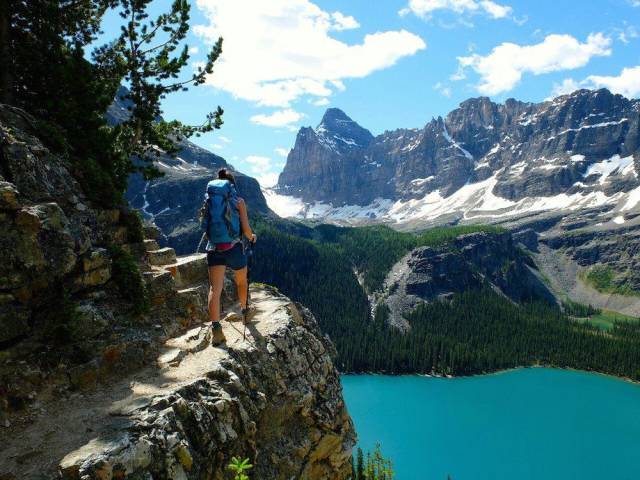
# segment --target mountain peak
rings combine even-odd
[[[361,126],[347,115],[340,108],[328,108],[324,114],[320,123],[315,130],[316,134],[322,137],[336,138],[350,145],[359,146],[367,146],[373,138],[373,135],[366,129]]]

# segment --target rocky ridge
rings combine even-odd
[[[177,256],[174,249],[158,245],[159,232],[151,227],[144,231],[128,209],[103,210],[91,204],[71,174],[65,159],[51,152],[38,138],[37,123],[23,111],[0,104],[0,219],[3,229],[0,241],[6,256],[0,268],[0,464],[0,478],[147,478],[152,472],[155,478],[219,478],[232,455],[249,456],[261,478],[281,478],[304,474],[309,478],[346,478],[355,433],[344,406],[338,376],[332,364],[333,346],[320,335],[309,312],[273,291],[254,290],[261,312],[244,342],[231,324],[226,326],[229,348],[211,348],[202,322],[206,320],[206,259],[203,255]],[[130,297],[139,287],[146,291],[146,309],[139,310],[141,298]]]
[[[410,330],[410,325],[404,317],[420,303],[446,299],[455,293],[460,293],[471,289],[490,288],[517,303],[533,300],[540,300],[555,303],[555,297],[541,279],[536,266],[531,257],[525,254],[509,232],[478,232],[459,236],[450,243],[437,247],[420,247],[413,250],[396,263],[387,275],[382,291],[373,296],[373,304],[385,303],[389,310],[389,323],[403,330]]]
[[[301,128],[277,185],[276,194],[299,199],[301,217],[340,220],[374,219],[415,226],[432,222],[485,221],[557,209],[587,208],[604,205],[624,212],[636,208],[640,190],[638,171],[640,159],[640,101],[627,99],[603,89],[596,91],[582,90],[538,104],[508,100],[503,104],[497,104],[484,97],[467,100],[444,118],[433,119],[421,129],[400,129],[373,136],[336,108],[328,110],[317,129]]]

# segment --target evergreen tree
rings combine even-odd
[[[357,458],[356,477],[354,477],[358,480],[364,480],[364,459],[363,452],[361,448],[357,448]]]
[[[161,101],[169,94],[180,91],[186,91],[190,85],[196,86],[205,82],[207,76],[213,72],[213,66],[222,51],[222,38],[218,39],[208,54],[204,65],[198,66],[196,72],[185,77],[182,71],[190,59],[188,47],[183,42],[189,30],[190,6],[188,0],[173,0],[169,11],[151,20],[147,11],[152,0],[113,0],[113,6],[119,9],[119,13],[124,22],[120,36],[113,42],[101,47],[94,52],[94,60],[107,78],[120,77],[128,87],[129,91],[123,100],[130,101],[132,106],[129,119],[115,128],[115,143],[122,153],[137,158],[137,163],[131,171],[140,171],[148,178],[159,174],[154,167],[152,154],[159,148],[170,154],[175,154],[178,150],[177,142],[194,134],[198,135],[219,128],[222,124],[222,111],[220,107],[208,114],[204,122],[197,126],[185,125],[177,121],[163,121],[162,116]]]

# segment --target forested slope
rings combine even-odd
[[[426,303],[405,316],[411,328],[405,333],[388,324],[388,308],[382,299],[373,312],[367,295],[380,290],[391,267],[401,258],[416,247],[425,246],[455,253],[457,240],[462,235],[480,231],[493,235],[503,235],[503,230],[492,227],[442,227],[415,235],[399,232],[383,227],[344,228],[327,225],[309,226],[281,220],[257,220],[256,226],[260,239],[252,274],[254,280],[275,285],[286,294],[308,306],[316,315],[324,332],[330,335],[338,350],[338,364],[344,372],[434,373],[462,375],[486,372],[518,366],[542,364],[591,370],[640,379],[640,327],[636,322],[615,324],[611,330],[603,331],[584,321],[579,322],[559,305],[534,296],[517,303],[482,284]],[[514,246],[513,256],[526,256],[525,252]]]

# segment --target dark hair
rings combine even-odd
[[[218,179],[222,179],[227,180],[233,185],[235,185],[235,177],[225,168],[221,168],[218,172]]]

